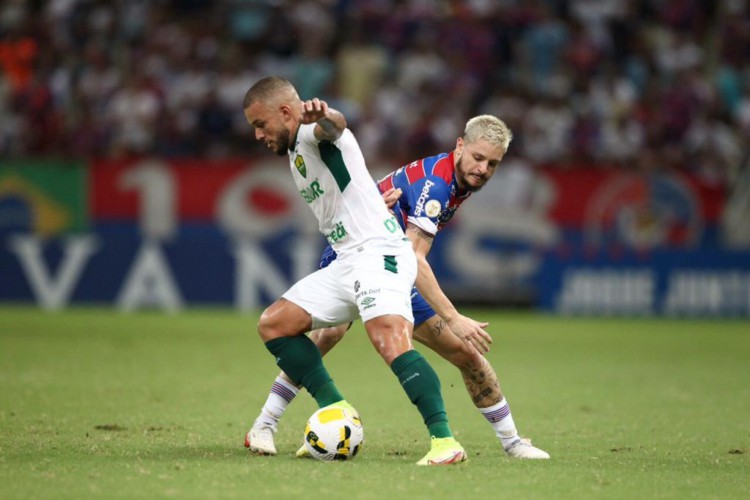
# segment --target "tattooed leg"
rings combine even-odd
[[[497,376],[491,365],[477,350],[457,337],[439,317],[433,316],[414,330],[414,338],[436,352],[456,366],[461,372],[465,385],[474,404],[492,428],[508,456],[525,459],[546,459],[550,457],[548,453],[531,445],[530,441],[521,439],[519,435],[508,403],[501,391]]]
[[[452,333],[446,323],[439,316],[433,316],[414,330],[414,339],[431,349],[450,362],[460,370],[467,390],[473,402],[477,408],[487,408],[500,402],[503,398],[499,382],[496,373],[488,361],[474,348],[468,345]]]

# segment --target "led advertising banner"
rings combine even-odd
[[[31,302],[52,310],[74,303],[112,304],[124,310],[147,308],[176,311],[191,305],[218,304],[245,310],[261,308],[282,294],[294,281],[315,270],[325,242],[312,215],[293,184],[285,159],[216,161],[141,159],[83,163],[51,162],[0,163],[0,301]],[[743,188],[729,193],[697,177],[674,173],[645,175],[613,169],[537,168],[510,162],[464,204],[448,226],[436,237],[429,259],[445,291],[457,300],[494,304],[524,304],[566,314],[598,314],[714,316],[750,316],[750,228]]]

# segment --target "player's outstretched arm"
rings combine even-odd
[[[326,101],[316,98],[302,102],[302,114],[301,123],[306,124],[310,124],[315,123],[314,136],[320,141],[335,141],[341,136],[347,125],[344,115],[335,109],[328,107]]]
[[[492,341],[491,336],[484,330],[489,323],[480,322],[459,313],[455,307],[441,289],[426,257],[431,247],[434,236],[424,231],[415,225],[408,223],[406,233],[412,243],[418,262],[418,273],[416,281],[416,287],[428,303],[447,324],[453,333],[464,341],[475,347],[481,352],[489,352],[489,345]]]

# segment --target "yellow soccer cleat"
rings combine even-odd
[[[431,449],[422,459],[417,462],[417,465],[449,465],[463,462],[468,459],[463,447],[452,437],[446,438],[437,438],[433,436],[431,440]]]
[[[312,458],[312,457],[307,449],[306,445],[303,443],[297,451],[296,450],[295,456],[298,458]]]
[[[333,407],[343,408],[350,411],[355,417],[359,418],[359,415],[356,409],[349,403],[345,400],[342,400],[327,406],[326,408],[335,408]]]

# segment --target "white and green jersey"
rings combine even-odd
[[[289,153],[292,174],[300,193],[319,221],[319,228],[340,258],[364,245],[403,246],[405,237],[395,218],[388,210],[377,188],[366,167],[364,159],[356,139],[350,130],[346,129],[335,142],[319,141],[314,136],[314,124],[304,124],[299,127],[295,146]]]

